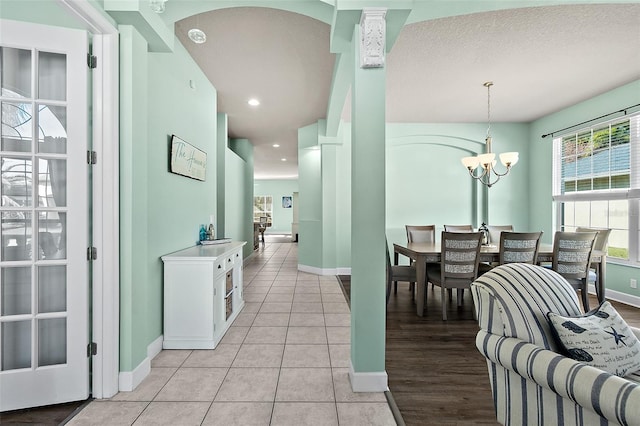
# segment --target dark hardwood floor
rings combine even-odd
[[[458,309],[455,303],[448,305],[448,321],[442,322],[441,311],[440,288],[429,289],[425,317],[416,316],[415,305],[408,290],[408,283],[399,283],[396,296],[392,293],[387,307],[386,352],[386,367],[390,391],[406,425],[461,425],[496,424],[486,362],[475,346],[475,339],[478,329],[477,323],[473,318],[471,294],[466,290],[462,309]],[[611,302],[630,325],[640,328],[640,310],[620,303]],[[341,276],[346,295],[350,293],[349,277]],[[598,305],[593,295],[590,302],[592,308]]]
[[[89,400],[52,405],[48,406],[31,408],[0,413],[0,425],[24,425],[28,424],[42,426],[55,426],[64,424],[84,406]]]

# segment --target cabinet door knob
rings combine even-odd
[[[221,269],[221,265],[218,265],[218,269]]]

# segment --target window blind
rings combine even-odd
[[[640,169],[640,157],[638,147],[640,140],[639,128],[640,113],[631,115],[597,124],[590,127],[554,138],[554,162],[553,193],[555,197],[594,191],[612,193],[627,192],[631,189],[640,189],[640,182],[638,176]]]

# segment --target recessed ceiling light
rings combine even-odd
[[[271,145],[275,148],[277,148],[281,146],[278,144],[275,144]]]
[[[188,31],[188,36],[193,42],[197,44],[201,44],[205,42],[206,40],[206,35],[202,30],[195,28]]]
[[[248,104],[252,106],[256,106],[260,105],[260,101],[258,99],[252,98],[248,100]]]
[[[285,158],[281,158],[281,161],[287,161],[287,159]]]

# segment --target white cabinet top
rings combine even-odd
[[[228,243],[212,245],[198,245],[162,256],[161,259],[165,262],[175,261],[194,260],[212,261],[217,259],[217,258],[226,256],[236,251],[247,243],[243,241],[232,241]]]

